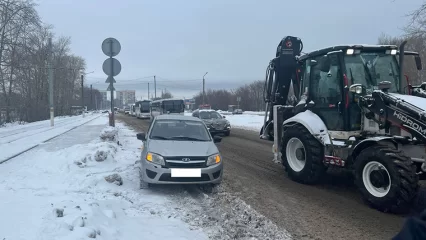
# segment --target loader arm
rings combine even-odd
[[[389,133],[390,128],[392,125],[400,128],[406,131],[416,138],[416,141],[421,143],[426,144],[426,111],[418,106],[413,104],[387,92],[387,90],[390,86],[389,82],[381,82],[379,87],[382,90],[375,90],[371,95],[360,97],[360,106],[368,110],[366,114],[367,119],[372,119],[379,123],[379,127]]]

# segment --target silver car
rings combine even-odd
[[[140,188],[148,188],[150,184],[203,184],[215,185],[220,183],[222,179],[223,169],[223,160],[215,143],[220,142],[222,138],[218,136],[212,137],[203,121],[194,117],[179,115],[160,115],[155,117],[151,124],[147,133],[138,133],[137,138],[143,141],[143,147],[141,156],[140,179]]]

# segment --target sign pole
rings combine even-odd
[[[112,123],[112,127],[115,127],[115,119],[114,102],[114,92],[113,81],[110,82],[111,90],[110,88],[111,98],[111,105]],[[113,47],[113,40],[110,40],[110,49],[111,53],[110,57],[111,61],[111,79],[113,76],[112,77],[113,72],[113,63],[112,59]]]

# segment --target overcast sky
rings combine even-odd
[[[396,36],[403,33],[401,29],[407,22],[406,14],[416,9],[423,1],[419,0],[359,0],[355,1],[335,0],[309,0],[299,1],[277,0],[106,0],[38,0],[38,10],[44,22],[52,24],[57,35],[70,36],[72,43],[71,48],[74,53],[86,59],[88,72],[95,71],[87,76],[87,83],[103,91],[108,85],[104,83],[106,76],[102,70],[102,63],[107,57],[101,52],[101,42],[108,37],[113,37],[120,41],[122,50],[116,58],[122,63],[122,72],[116,77],[118,89],[136,89],[139,97],[147,97],[147,83],[151,82],[150,87],[153,94],[153,75],[157,75],[157,94],[165,87],[176,96],[189,98],[195,93],[202,89],[202,77],[206,72],[206,88],[232,88],[257,80],[263,80],[268,63],[275,55],[277,45],[282,38],[288,35],[300,37],[305,45],[304,52],[337,44],[350,43],[362,43],[375,44],[379,35],[383,33]]]

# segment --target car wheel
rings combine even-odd
[[[228,132],[225,132],[225,136],[230,136],[230,131],[226,131]]]

